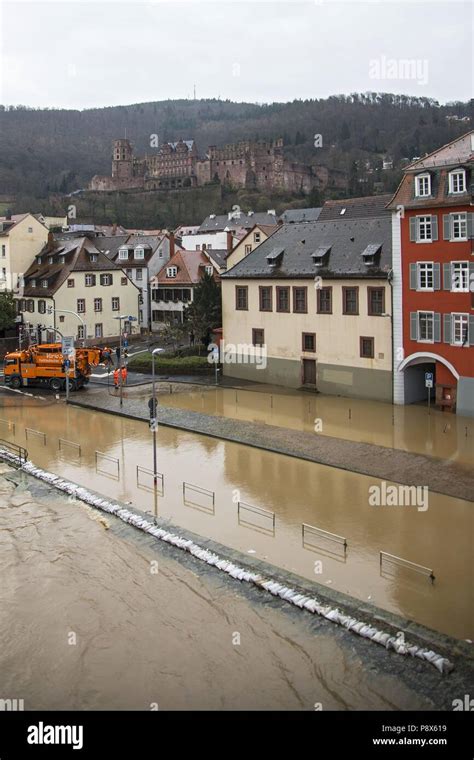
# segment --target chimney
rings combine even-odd
[[[7,209],[6,211],[5,218],[7,220],[11,220],[12,216],[12,212],[11,209]]]
[[[54,248],[54,236],[53,232],[49,231],[48,233],[47,244],[47,251],[49,252],[53,250]]]
[[[111,231],[112,236],[115,236],[117,231],[117,225],[115,222],[112,227],[112,233]]]
[[[227,250],[227,253],[229,256],[233,249],[233,238],[232,231],[228,230],[227,231],[226,233],[227,237],[227,242],[226,246]]]
[[[170,258],[174,255],[175,251],[175,240],[174,233],[170,231],[169,236],[169,252]]]

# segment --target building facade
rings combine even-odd
[[[17,299],[18,309],[24,325],[41,340],[50,342],[60,340],[62,336],[74,336],[82,344],[101,343],[105,339],[119,337],[120,332],[118,316],[126,314],[138,319],[139,301],[139,291],[123,270],[119,268],[86,237],[57,240],[50,233],[50,239],[36,257],[25,273],[23,294]],[[122,322],[122,329],[130,334],[137,329],[134,324]],[[37,329],[42,326],[41,334]]]
[[[8,215],[0,218],[0,291],[11,291],[20,294],[24,274],[31,264],[36,254],[42,249],[48,238],[48,229],[34,215],[28,213],[19,215]]]
[[[433,375],[432,399],[438,408],[474,416],[474,291],[473,226],[474,132],[470,132],[408,166],[399,187],[389,205],[393,215],[394,294],[394,341],[396,360],[394,378],[394,402],[401,404],[426,401],[428,390],[425,386],[425,372]]]
[[[296,388],[304,387],[326,393],[391,401],[392,393],[391,302],[391,220],[387,216],[380,218],[285,224],[222,276],[223,310],[223,335],[227,353],[234,354],[234,360],[224,361],[223,371],[226,375]],[[265,353],[265,362],[253,362],[250,355],[257,346]]]

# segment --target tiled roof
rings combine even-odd
[[[55,294],[72,272],[85,271],[93,273],[116,270],[115,264],[96,248],[92,241],[85,237],[71,238],[61,241],[56,241],[52,249],[46,244],[25,273],[24,278],[24,297],[49,297]],[[90,262],[89,253],[97,254],[98,258],[97,262]],[[40,285],[40,280],[48,280],[48,287],[44,288]],[[36,287],[31,287],[31,279],[38,281]],[[59,255],[64,256],[65,260],[63,265],[58,259]],[[53,263],[49,264],[49,258],[53,255]],[[41,257],[41,264],[38,263],[38,257]]]
[[[318,275],[328,279],[334,278],[386,278],[391,268],[392,240],[390,215],[376,218],[333,220],[322,222],[303,222],[283,225],[270,237],[222,276],[224,278],[309,279]],[[365,264],[361,254],[372,244],[380,248],[380,257],[372,267]],[[325,265],[317,267],[312,256],[319,249],[329,249]],[[277,264],[273,267],[266,257],[277,259]]]
[[[348,219],[377,217],[389,215],[390,211],[385,208],[391,198],[391,194],[382,194],[384,195],[371,196],[338,200],[329,200],[324,203],[319,216],[319,221],[335,220],[343,218]],[[344,210],[344,213],[340,213]]]
[[[280,217],[281,221],[285,223],[289,223],[313,221],[317,221],[320,215],[322,209],[318,206],[313,208],[293,209],[288,209],[283,212]]]
[[[202,275],[202,266],[209,265],[209,261],[202,251],[196,251],[178,250],[163,267],[153,280],[162,286],[167,285],[184,285],[197,284],[201,281]],[[168,267],[176,266],[178,270],[176,277],[167,277],[166,271]]]

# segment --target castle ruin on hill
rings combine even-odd
[[[117,139],[113,141],[112,166],[111,176],[93,176],[88,189],[95,191],[113,191],[133,189],[152,190],[164,190],[203,186],[212,181],[224,182],[233,188],[256,189],[269,192],[280,191],[308,194],[312,188],[324,189],[329,183],[329,170],[323,166],[311,166],[289,162],[283,155],[283,139],[270,141],[243,141],[222,147],[210,146],[205,156],[200,158],[194,140],[181,140],[163,143],[154,154],[143,157],[134,156],[132,145],[129,139]],[[333,178],[342,187],[345,177]]]

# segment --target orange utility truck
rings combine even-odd
[[[96,347],[75,349],[74,359],[63,355],[61,343],[33,345],[26,349],[6,354],[4,361],[4,369],[5,385],[15,389],[32,385],[40,385],[45,386],[56,392],[64,389],[66,384],[67,361],[69,363],[69,384],[70,390],[77,390],[88,383],[92,368],[98,365],[102,362],[103,349]]]

